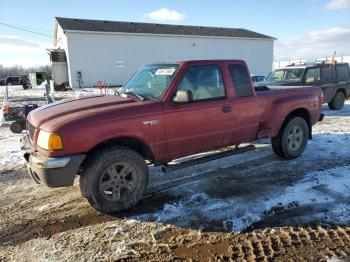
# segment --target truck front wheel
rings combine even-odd
[[[148,183],[148,168],[143,158],[136,152],[130,149],[123,147],[114,147],[101,150],[90,156],[83,168],[80,180],[80,189],[82,194],[95,209],[104,213],[113,213],[127,209],[137,204],[142,199]]]
[[[328,105],[331,110],[339,110],[343,108],[345,101],[345,96],[343,92],[342,91],[338,91],[333,98],[328,104]]]
[[[282,127],[278,135],[272,138],[272,147],[274,152],[279,156],[288,159],[292,159],[297,157],[302,154],[306,147],[309,135],[309,128],[307,123],[304,118],[300,117],[290,117],[285,123]]]

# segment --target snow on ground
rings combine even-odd
[[[44,84],[37,86],[32,87],[34,88],[24,90],[22,87],[18,85],[14,86],[8,86],[8,90],[9,100],[20,97],[33,99],[36,98],[43,98],[45,94],[45,84]],[[80,96],[92,95],[101,94],[101,92],[99,88],[83,88],[81,89],[77,88],[75,89],[69,90],[64,92],[58,91],[54,92],[55,99],[56,98],[70,98]],[[6,92],[6,86],[0,86],[0,97],[4,97],[4,96]],[[114,88],[106,90],[108,94],[113,94],[114,92]]]
[[[321,207],[328,206],[325,211],[316,212],[302,219],[306,223],[319,220],[327,213],[327,217],[325,221],[331,224],[344,224],[350,221],[350,214],[349,210],[350,198],[350,166],[331,169],[326,171],[312,172],[308,173],[304,178],[294,185],[261,196],[253,199],[244,197],[213,198],[205,193],[201,193],[193,190],[189,197],[182,199],[178,202],[165,204],[163,209],[155,213],[138,216],[137,219],[148,220],[153,220],[159,223],[174,223],[175,220],[178,225],[187,227],[192,225],[193,219],[204,220],[214,223],[221,219],[223,228],[228,231],[242,231],[260,220],[269,211],[276,207],[287,208],[291,208],[300,206],[315,205],[315,203]],[[338,198],[347,199],[346,203],[336,203]]]
[[[20,152],[20,145],[19,141],[20,139],[20,135],[16,135],[11,133],[7,130],[3,130],[5,131],[0,132],[0,164],[1,170],[6,169],[7,171],[11,167],[16,163],[23,163],[22,156]],[[4,127],[0,129],[8,129],[8,126]]]

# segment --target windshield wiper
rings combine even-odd
[[[138,98],[143,101],[147,99],[143,96],[133,91],[129,91],[131,90],[124,92],[123,93],[123,94],[130,95]]]

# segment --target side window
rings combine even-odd
[[[221,70],[219,66],[215,65],[207,65],[203,66],[194,66],[188,69],[186,73],[182,79],[178,87],[178,90],[182,90],[186,89],[192,92],[194,101],[222,98],[226,97],[225,90],[223,82]]]
[[[320,81],[320,68],[308,68],[305,77],[305,82],[308,83],[313,83],[319,81]]]
[[[349,73],[349,69],[348,64],[342,64],[340,65],[336,65],[336,69],[337,77],[338,80],[344,80],[349,78],[350,77]]]
[[[232,64],[228,66],[230,74],[234,87],[234,89],[236,97],[244,97],[251,96],[253,95],[253,91],[252,91],[248,73],[244,65],[242,64]]]
[[[322,76],[322,80],[325,81],[335,80],[335,76],[334,67],[329,65],[326,65],[322,67],[321,72]]]

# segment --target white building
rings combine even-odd
[[[113,85],[123,84],[137,68],[146,64],[161,62],[171,62],[196,59],[245,59],[252,73],[265,75],[271,70],[273,57],[273,42],[275,38],[244,29],[157,24],[92,20],[61,18],[55,18],[54,44],[55,49],[50,51],[53,69],[53,77],[56,82],[62,82],[67,81],[73,87],[79,86],[79,81],[81,77],[81,86],[86,87],[95,86],[98,80],[108,81]]]

